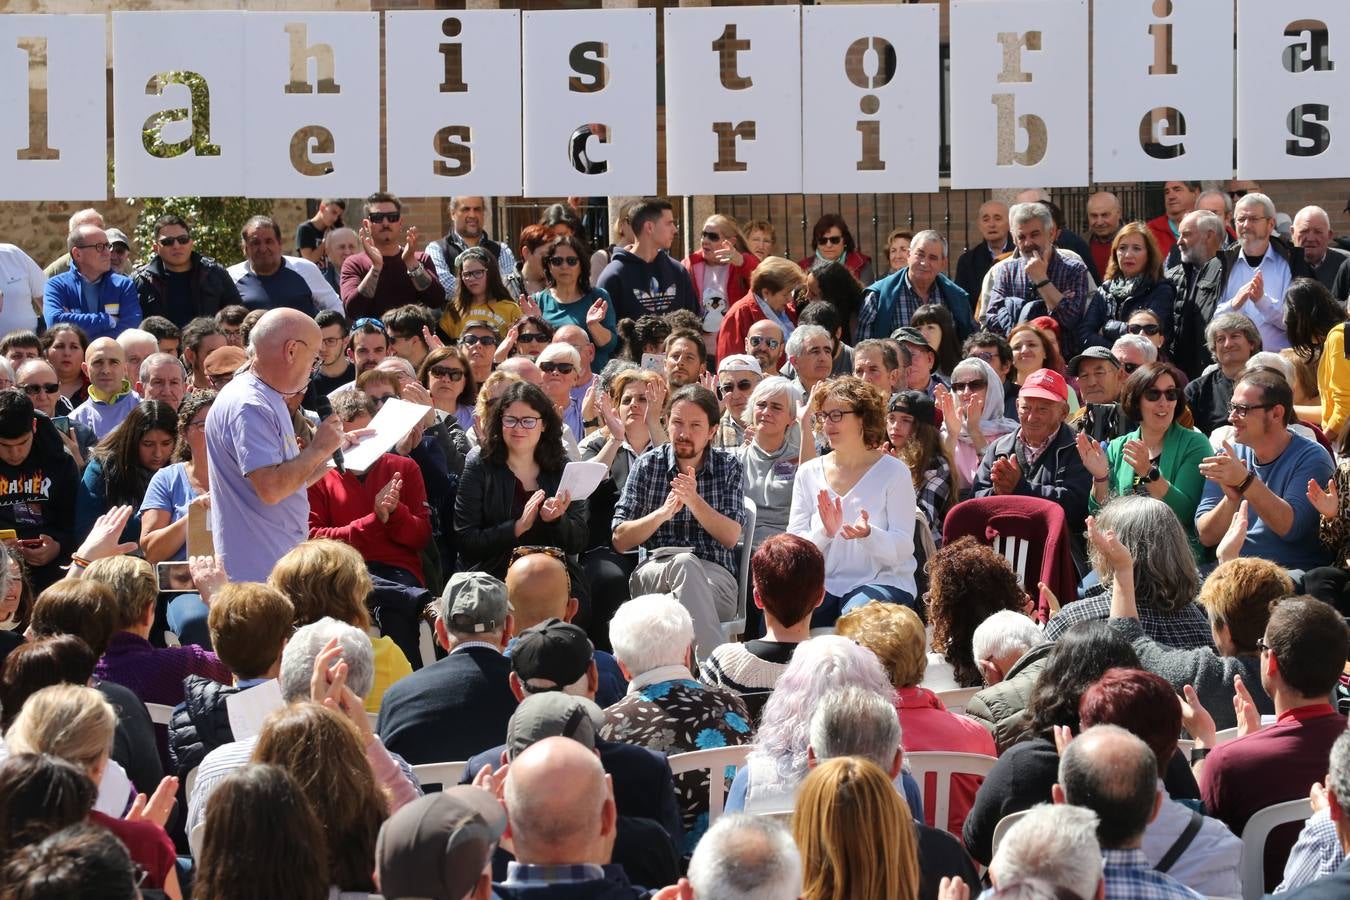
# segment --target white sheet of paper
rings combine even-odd
[[[594,461],[573,461],[566,464],[557,493],[568,492],[571,501],[584,500],[588,498],[605,478],[609,470],[605,464]]]
[[[391,397],[383,405],[367,427],[374,430],[357,445],[343,451],[343,462],[346,469],[359,473],[367,471],[381,455],[393,448],[399,441],[403,440],[432,408]]]
[[[228,696],[226,700],[228,717],[232,732],[236,741],[245,739],[259,733],[268,715],[275,710],[285,705],[278,679],[270,679],[258,685]]]

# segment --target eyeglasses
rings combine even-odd
[[[770,349],[776,349],[781,346],[781,340],[772,338],[755,335],[748,338],[748,342],[751,347],[755,347],[766,346]]]
[[[459,342],[463,345],[471,347],[480,344],[490,347],[498,345],[498,338],[493,335],[474,335],[470,334],[461,336]]]
[[[376,396],[369,397],[371,401],[377,409],[382,407],[393,395]]]
[[[1151,322],[1146,324],[1131,324],[1127,325],[1127,330],[1129,334],[1155,336],[1161,332],[1160,326]]]
[[[1263,410],[1270,409],[1273,404],[1242,404],[1230,403],[1228,407],[1229,416],[1241,419],[1245,418],[1254,410]]]
[[[1269,217],[1262,215],[1255,215],[1253,216],[1238,216],[1234,218],[1234,222],[1239,225],[1258,222],[1267,220]]]
[[[541,333],[518,333],[516,340],[519,343],[534,343],[545,344],[549,343],[550,338]]]
[[[707,241],[715,243],[723,240],[720,234],[714,231],[702,231],[702,238]]]
[[[218,375],[207,375],[207,380],[212,387],[218,389],[229,383],[235,375],[233,373]]]
[[[185,246],[192,242],[192,238],[188,235],[178,235],[176,236],[163,236],[158,239],[158,243],[162,246],[167,248],[176,245]]]
[[[1157,402],[1165,398],[1168,401],[1175,402],[1179,399],[1180,393],[1177,389],[1173,388],[1165,389],[1149,388],[1142,392],[1143,399],[1150,402]]]
[[[429,373],[433,378],[444,378],[454,382],[458,382],[463,380],[465,374],[462,369],[439,366],[434,366],[430,368]]]
[[[813,419],[817,426],[821,426],[827,422],[838,424],[847,415],[857,415],[856,411],[852,410],[833,410],[828,412],[822,411],[814,414]]]
[[[718,385],[717,392],[719,397],[723,397],[735,391],[745,392],[753,389],[755,383],[748,379],[726,382]]]
[[[351,329],[354,332],[366,326],[370,326],[387,335],[388,331],[386,326],[380,319],[371,317],[364,317],[357,320],[352,324]]]
[[[1256,647],[1259,652],[1270,652],[1271,648],[1263,636],[1257,638],[1256,643]]]
[[[486,269],[479,269],[475,270],[463,270],[460,276],[463,280],[467,280],[481,278],[486,276]]]
[[[380,223],[384,222],[395,223],[399,222],[401,218],[401,212],[396,211],[394,212],[372,212],[368,213],[367,218],[371,223]]]
[[[826,235],[821,237],[817,240],[818,245],[837,245],[843,243],[844,239],[842,235]]]
[[[986,389],[988,383],[986,379],[972,379],[972,380],[960,382],[951,382],[951,389],[954,393],[973,392],[980,391]]]
[[[318,371],[322,361],[319,353],[316,350],[311,366],[311,373]],[[295,339],[293,342],[304,345],[307,349],[311,349],[307,341],[300,339]],[[210,376],[208,376],[208,381],[210,380]]]
[[[572,374],[574,370],[573,363],[546,361],[539,364],[540,370],[546,374],[551,374],[556,373],[565,375]]]
[[[112,245],[107,241],[91,244],[75,244],[76,249],[89,249],[99,254],[110,251]]]
[[[43,384],[28,384],[22,385],[24,392],[30,396],[36,396],[42,393],[53,395],[59,393],[60,385],[56,383],[45,383]]]
[[[1127,374],[1131,374],[1141,367],[1142,364],[1138,363],[1123,363],[1122,368]]]
[[[526,430],[532,430],[539,426],[542,420],[541,417],[533,416],[519,417],[508,415],[503,415],[501,421],[503,428],[522,428]]]
[[[549,266],[565,266],[570,267],[578,265],[580,260],[577,256],[552,256],[547,259]]]

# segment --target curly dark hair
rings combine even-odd
[[[982,675],[973,655],[972,640],[976,628],[989,616],[1002,610],[1023,611],[1027,595],[1008,561],[993,549],[968,536],[942,547],[929,564],[928,618],[933,627],[932,648],[944,654],[944,659],[953,666],[955,680],[961,687],[977,687],[983,684]]]
[[[828,213],[821,216],[813,226],[811,242],[812,249],[818,246],[822,237],[833,227],[837,227],[841,231],[844,242],[845,254],[856,250],[856,243],[845,219],[837,213]]]
[[[153,473],[141,466],[139,454],[140,441],[151,431],[163,431],[176,441],[178,433],[177,413],[167,404],[157,400],[144,400],[131,410],[126,419],[104,438],[91,453],[92,459],[99,461],[103,468],[106,487],[106,498],[109,508],[119,505],[129,504],[139,507]]]
[[[1027,705],[1028,727],[1032,735],[1049,737],[1053,725],[1063,725],[1079,731],[1079,712],[1080,700],[1086,690],[1112,668],[1140,669],[1139,659],[1131,644],[1105,621],[1093,620],[1078,623],[1065,632],[1056,643],[1034,685]]]
[[[537,412],[541,420],[540,426],[542,431],[534,452],[535,461],[543,472],[560,473],[568,461],[562,438],[562,421],[553,404],[538,386],[524,382],[517,382],[510,385],[490,409],[482,455],[491,462],[504,465],[507,460],[507,450],[503,437],[502,418],[508,406],[516,402],[525,403]]]
[[[186,437],[189,426],[192,420],[202,409],[211,407],[216,398],[217,392],[212,390],[190,392],[182,401],[178,410],[178,431],[177,442],[173,456],[173,462],[183,462],[191,460],[191,450]]]
[[[620,349],[616,356],[639,364],[646,347],[661,348],[672,330],[671,324],[661,316],[643,315],[636,320],[625,318],[618,321],[617,325],[621,340]]]

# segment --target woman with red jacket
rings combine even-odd
[[[813,227],[812,238],[813,256],[800,260],[799,264],[803,270],[810,270],[816,263],[841,262],[857,280],[867,287],[874,281],[874,277],[871,258],[859,251],[849,228],[842,216],[832,213],[821,216]]]
[[[772,317],[782,328],[784,345],[796,321],[797,313],[792,294],[805,284],[805,275],[799,266],[791,261],[780,257],[770,257],[758,266],[750,278],[750,291],[736,301],[722,321],[717,335],[716,355],[719,360],[731,355],[750,352],[746,346],[746,338],[751,326],[759,320]]]
[[[759,258],[751,252],[739,225],[732,218],[715,213],[706,220],[701,233],[701,247],[683,260],[683,265],[689,273],[702,308],[707,312],[710,298],[720,297],[723,302],[720,310],[724,313],[735,300],[743,296],[749,288],[749,279],[759,262]]]

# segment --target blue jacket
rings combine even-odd
[[[114,272],[107,273],[97,283],[99,298],[99,312],[91,313],[86,311],[78,271],[72,266],[69,270],[49,279],[44,292],[43,315],[47,328],[63,323],[76,325],[84,331],[90,340],[105,336],[114,338],[124,330],[138,327],[142,319],[138,292],[132,279]],[[108,313],[109,306],[116,308],[116,313]]]
[[[907,267],[889,275],[868,286],[864,305],[875,302],[876,308],[869,320],[867,333],[863,333],[863,324],[860,320],[858,339],[869,338],[884,339],[889,337],[894,329],[909,324],[907,321],[892,323],[897,292],[907,280]],[[952,315],[956,328],[958,344],[976,331],[969,294],[954,281],[939,272],[937,278],[938,296],[933,298],[933,302],[940,303],[948,308]]]

